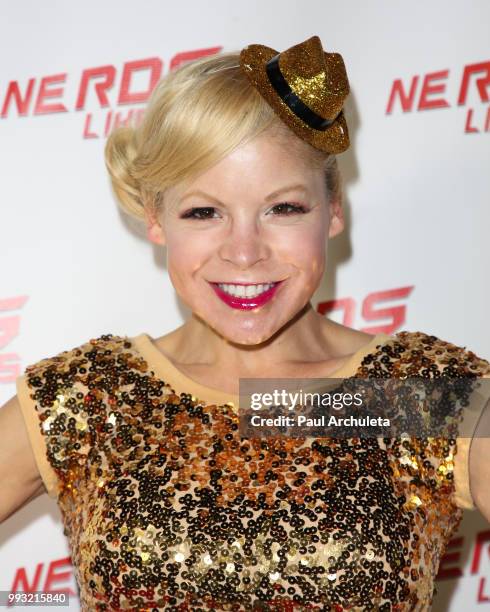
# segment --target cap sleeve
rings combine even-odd
[[[56,485],[57,477],[55,472],[47,459],[47,451],[46,442],[41,430],[40,425],[39,414],[25,375],[22,375],[16,378],[16,384],[17,396],[27,431],[29,440],[39,472],[47,492],[50,497],[55,498],[57,497]]]
[[[107,407],[111,392],[98,384],[109,361],[116,357],[114,347],[120,351],[124,349],[124,338],[104,335],[72,349],[41,360],[26,367],[25,373],[16,379],[17,394],[36,462],[42,479],[49,495],[59,500],[62,495],[76,491],[77,487],[83,486],[98,468],[91,465],[89,459],[106,427]]]
[[[469,454],[471,443],[480,417],[488,402],[490,386],[487,381],[481,385],[490,375],[490,363],[466,348],[420,331],[413,332],[404,330],[397,333],[374,352],[365,357],[358,371],[359,375],[370,377],[397,378],[405,379],[412,376],[420,376],[431,379],[441,377],[447,377],[449,381],[454,381],[454,388],[472,387],[471,400],[467,403],[462,399],[453,406],[453,416],[458,417],[447,422],[448,435],[425,439],[425,445],[414,447],[403,460],[408,468],[414,464],[414,458],[418,457],[420,465],[424,468],[426,489],[437,494],[439,503],[449,503],[454,507],[462,509],[475,507],[470,490],[469,471]],[[458,381],[476,381],[475,385],[460,385]]]
[[[474,501],[471,493],[469,471],[469,455],[472,441],[480,418],[489,401],[488,391],[490,388],[490,363],[486,372],[481,378],[486,379],[481,394],[474,394],[474,399],[464,412],[462,421],[459,429],[460,435],[456,440],[454,462],[454,468],[455,504],[459,507],[465,509],[475,509]]]

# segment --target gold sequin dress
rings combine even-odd
[[[183,375],[158,349],[148,334],[131,337],[108,334],[27,367],[17,381],[18,395],[38,466],[49,494],[57,500],[69,542],[83,612],[118,610],[221,611],[373,610],[377,611],[430,610],[438,566],[448,540],[459,525],[463,508],[473,507],[468,481],[469,438],[439,439],[310,439],[288,438],[246,439],[239,437],[235,397],[201,385]],[[392,336],[378,334],[333,376],[398,377],[409,375],[490,377],[490,364],[466,349],[421,332],[402,331]]]

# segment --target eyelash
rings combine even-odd
[[[279,213],[278,217],[279,216],[290,216],[293,214],[304,214],[309,211],[303,205],[286,202],[278,204],[274,206],[272,210],[273,210],[279,207],[283,207],[287,206],[294,211],[283,214]],[[182,218],[188,219],[186,218],[201,220],[207,220],[213,217],[203,217],[193,215],[197,211],[210,210],[214,210],[214,207],[196,207],[191,209],[182,215]]]

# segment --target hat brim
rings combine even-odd
[[[305,123],[284,103],[271,84],[266,71],[266,63],[280,52],[263,45],[253,44],[244,48],[240,54],[240,65],[251,82],[274,111],[295,134],[316,148],[326,152],[336,154],[344,152],[350,144],[347,124],[342,110],[332,124],[324,131],[313,129]]]

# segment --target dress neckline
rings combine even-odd
[[[130,338],[137,350],[144,358],[151,370],[167,384],[174,389],[177,394],[189,393],[201,400],[219,405],[229,404],[239,407],[239,396],[206,386],[190,378],[177,368],[169,358],[157,348],[152,337],[147,333],[143,332],[136,336]],[[329,373],[328,378],[340,378],[354,374],[364,357],[378,345],[392,338],[389,334],[380,333],[373,336],[371,340],[359,349],[339,368],[333,372]]]

